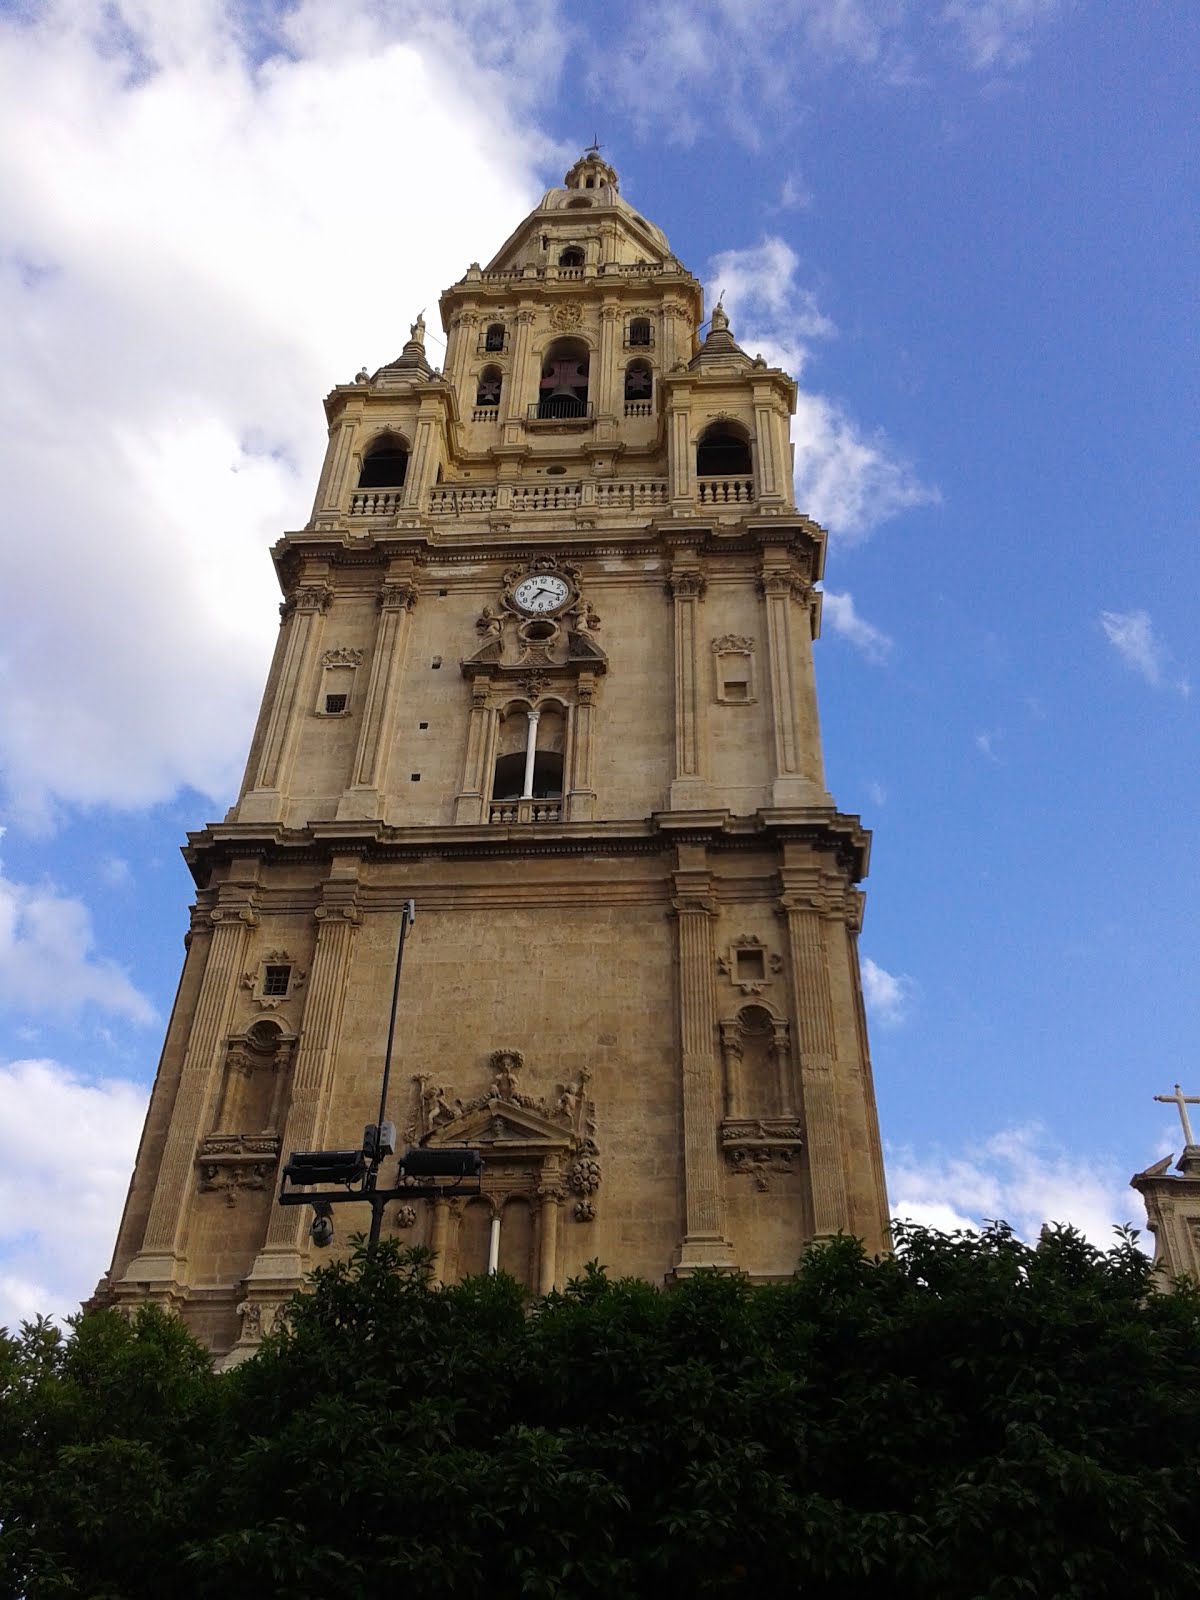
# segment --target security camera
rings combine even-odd
[[[328,1206],[314,1208],[316,1213],[310,1227],[310,1235],[314,1244],[319,1248],[326,1248],[332,1243],[334,1236],[334,1228],[331,1211]]]

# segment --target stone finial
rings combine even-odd
[[[422,308],[415,321],[410,327],[410,342],[418,345],[424,350],[426,327],[424,316],[424,308]]]
[[[713,311],[711,321],[711,331],[716,332],[728,332],[730,324],[728,316],[723,307],[723,291]]]

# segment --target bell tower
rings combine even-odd
[[[283,597],[278,641],[239,797],[224,820],[190,836],[185,853],[197,887],[183,971],[112,1265],[94,1303],[167,1302],[217,1351],[248,1349],[314,1263],[305,1210],[276,1205],[280,1163],[292,1150],[353,1145],[376,1112],[401,907],[411,897],[420,915],[406,951],[390,1115],[412,1142],[478,1144],[486,1163],[479,1197],[397,1205],[384,1228],[433,1249],[444,1281],[499,1265],[543,1293],[593,1260],[659,1282],[712,1266],[766,1280],[789,1276],[809,1242],[844,1230],[886,1247],[886,1200],[856,952],[870,837],[826,792],[813,672],[826,534],[793,504],[789,419],[797,396],[792,378],[742,350],[720,305],[704,338],[702,290],[657,229],[623,200],[613,168],[589,150],[482,268],[476,263],[440,299],[446,358],[431,364],[422,314],[398,358],[327,396],[328,445],[310,520],[273,549]]]

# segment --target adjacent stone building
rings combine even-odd
[[[479,1199],[397,1206],[384,1227],[434,1247],[444,1280],[485,1269],[493,1217],[500,1216],[499,1265],[543,1292],[592,1260],[659,1282],[713,1265],[762,1281],[788,1276],[810,1241],[844,1230],[886,1247],[886,1201],[856,949],[870,837],[826,792],[813,672],[826,534],[794,506],[789,426],[794,380],[740,349],[719,305],[704,338],[702,290],[657,229],[620,197],[616,173],[590,150],[482,269],[475,264],[440,299],[447,355],[436,371],[419,317],[399,359],[334,389],[326,401],[330,438],[311,520],[273,550],[284,598],[279,638],[240,795],[224,821],[191,836],[185,853],[198,888],[185,963],[113,1261],[96,1303],[164,1301],[219,1352],[253,1343],[313,1263],[306,1210],[276,1205],[280,1159],[293,1149],[353,1145],[376,1112],[401,906],[411,896],[419,914],[406,954],[391,1114],[404,1139],[479,1143],[487,1160]]]

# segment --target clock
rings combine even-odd
[[[525,578],[516,587],[512,594],[513,601],[519,609],[530,615],[542,614],[555,611],[562,607],[571,595],[569,585],[563,578],[554,574],[539,573]]]

